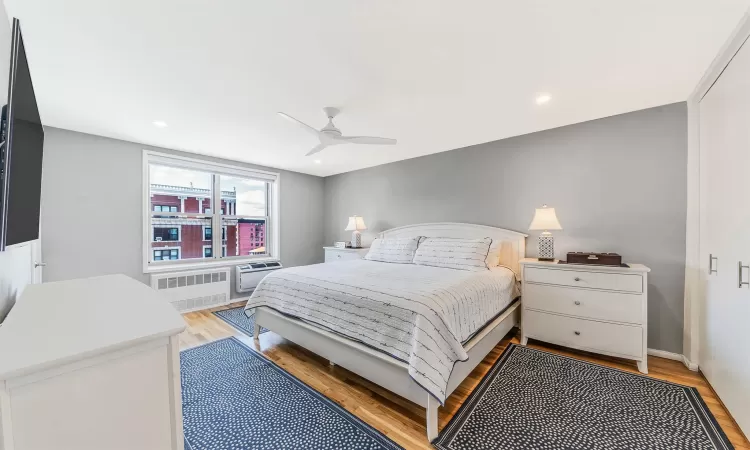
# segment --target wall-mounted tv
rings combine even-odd
[[[4,247],[39,239],[39,229],[44,133],[38,109],[19,21],[13,18],[7,103],[2,110],[2,122],[0,160],[0,251],[4,251]]]

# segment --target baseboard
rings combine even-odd
[[[694,371],[698,371],[698,364],[694,363],[687,359],[684,355],[667,351],[649,348],[647,350],[647,354],[653,356],[682,362],[689,370]]]
[[[682,361],[685,366],[690,370],[695,372],[699,371],[699,367],[698,363],[693,362],[689,360],[686,356],[683,355],[683,359]]]

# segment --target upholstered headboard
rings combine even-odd
[[[481,225],[458,223],[427,223],[425,224],[417,224],[394,228],[380,233],[379,238],[412,237],[424,236],[429,237],[447,237],[477,239],[488,237],[492,239],[491,251],[498,250],[500,264],[510,267],[518,276],[521,272],[519,261],[525,257],[525,244],[526,234],[499,228]]]

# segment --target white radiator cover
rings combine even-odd
[[[225,305],[231,302],[230,281],[230,269],[226,268],[169,273],[151,274],[151,287],[167,296],[172,305],[181,313],[193,311]]]

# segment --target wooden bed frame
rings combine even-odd
[[[260,328],[263,327],[343,367],[398,395],[426,408],[426,424],[428,441],[438,437],[438,412],[439,402],[412,380],[408,373],[408,365],[389,356],[364,345],[302,321],[285,316],[267,307],[258,307],[255,313],[254,339],[258,339]],[[478,225],[455,223],[433,223],[405,226],[381,232],[380,238],[411,237],[423,236],[432,237],[479,238],[490,237],[494,240],[490,251],[499,253],[500,264],[511,268],[519,278],[521,273],[519,261],[525,257],[525,234],[503,229]],[[468,360],[456,364],[448,382],[447,393],[448,397],[510,330],[514,326],[520,323],[520,300],[516,300],[498,317],[483,329],[464,346],[469,356]]]

